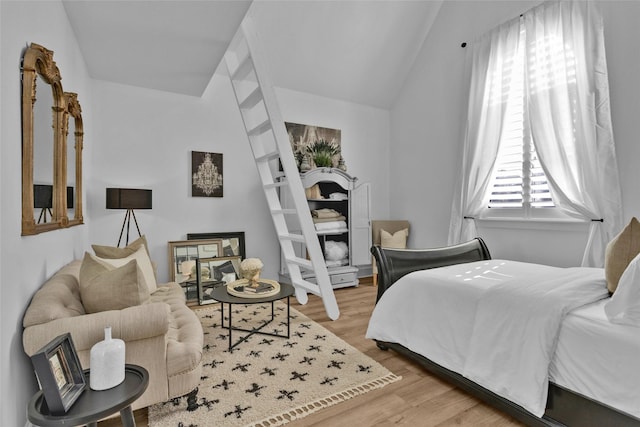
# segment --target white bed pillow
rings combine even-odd
[[[611,298],[605,305],[604,309],[607,316],[612,323],[640,326],[640,254],[638,254],[629,264],[620,278],[615,292]]]

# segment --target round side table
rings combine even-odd
[[[65,415],[53,415],[49,413],[42,391],[38,391],[30,401],[27,410],[27,417],[30,422],[40,427],[57,426],[76,426],[87,425],[91,427],[97,426],[97,421],[108,416],[120,411],[123,427],[135,427],[135,422],[132,411],[131,404],[144,393],[147,388],[149,379],[148,371],[140,366],[129,364],[125,366],[125,379],[121,384],[108,390],[96,391],[89,388],[90,380],[90,370],[84,370],[87,387]]]

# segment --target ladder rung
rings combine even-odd
[[[298,234],[294,234],[288,233],[290,234],[283,234],[279,235],[279,238],[284,240],[288,240],[303,243],[305,243],[305,239],[303,235]]]
[[[269,120],[268,119],[248,131],[248,135],[250,136],[254,136],[259,135],[271,129],[271,124]]]
[[[285,181],[277,181],[272,183],[266,184],[263,187],[263,188],[268,189],[270,189],[282,187],[287,185],[289,184]]]
[[[250,56],[245,56],[239,64],[235,71],[232,73],[231,78],[233,80],[240,80],[248,75],[253,68],[253,64]]]
[[[253,107],[259,102],[263,99],[261,91],[259,86],[257,86],[239,105],[241,109],[249,109]]]
[[[293,215],[297,213],[298,212],[294,209],[274,209],[270,211],[272,214],[276,214]]]
[[[292,280],[294,286],[302,288],[308,292],[309,292],[315,295],[319,295],[320,294],[319,287],[316,283],[310,282],[306,280],[302,279],[303,280]]]
[[[294,257],[292,258],[288,258],[287,257],[286,262],[295,264],[308,270],[313,270],[313,265],[311,261],[304,258]]]
[[[278,151],[274,151],[258,157],[256,157],[256,162],[265,162],[279,157],[279,153]]]

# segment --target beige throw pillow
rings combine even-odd
[[[147,238],[143,235],[131,243],[127,246],[123,248],[108,246],[96,245],[92,245],[95,255],[102,258],[107,258],[112,259],[123,258],[127,256],[131,255],[138,249],[143,245],[149,256],[150,256],[146,239]]]
[[[145,248],[141,246],[130,255],[120,258],[110,259],[112,258],[93,257],[107,266],[108,265],[115,267],[121,267],[132,260],[136,260],[138,266],[142,273],[143,277],[141,280],[143,280],[150,293],[154,293],[157,289],[157,285],[152,265]]]
[[[123,248],[99,245],[92,245],[95,255],[101,258],[115,259],[124,258],[132,254],[141,247],[144,247],[149,258],[151,259],[147,241],[144,234],[137,239]],[[157,272],[156,266],[152,260],[151,262],[155,279],[157,280]]]
[[[149,291],[144,282],[142,274],[136,261],[132,259],[120,267],[116,267],[105,264],[89,253],[85,253],[80,270],[79,279],[81,299],[86,312],[93,313],[110,310],[120,310],[125,308],[142,304],[149,300]]]
[[[406,242],[408,235],[408,229],[406,228],[396,232],[392,234],[383,229],[380,230],[381,243],[381,247],[386,248],[391,248],[402,249],[406,248]]]
[[[615,292],[620,278],[629,264],[640,251],[640,223],[634,216],[624,229],[615,237],[610,241],[606,248],[605,255],[605,275],[608,289],[611,293]]]

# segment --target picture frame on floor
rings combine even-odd
[[[187,233],[187,240],[216,239],[222,239],[222,256],[239,256],[241,260],[246,258],[245,241],[245,232],[213,232],[209,233]]]
[[[196,261],[201,258],[213,258],[223,256],[223,239],[203,239],[198,241],[192,240],[168,241],[169,259],[169,280],[181,284],[195,278],[195,273]]]
[[[213,289],[219,286],[223,286],[240,278],[240,264],[241,260],[240,256],[234,256],[230,257],[202,258],[197,260],[197,274],[196,278],[197,282],[199,304],[202,305],[217,302],[212,298],[211,293]]]

